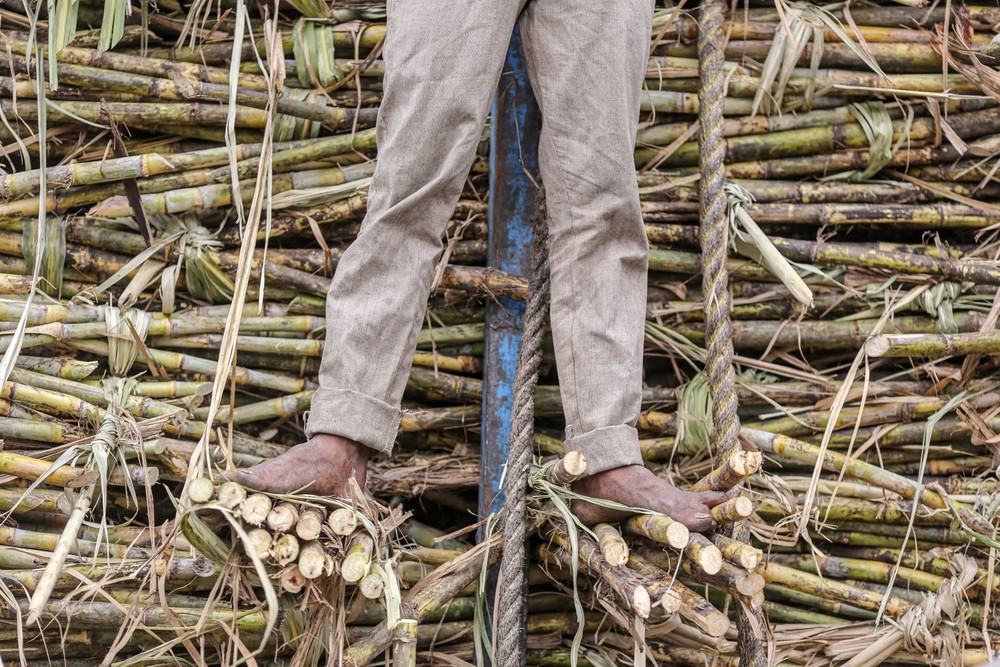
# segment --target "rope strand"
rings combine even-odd
[[[706,369],[713,395],[712,417],[719,458],[723,460],[739,447],[739,422],[730,314],[731,306],[727,266],[729,227],[725,186],[723,123],[723,106],[726,93],[724,20],[726,9],[725,0],[703,0],[700,6],[698,48],[699,65],[700,181],[701,223],[700,234],[707,356]],[[736,616],[739,639],[740,667],[767,667],[767,654],[764,639],[767,625],[762,612],[740,603]],[[746,542],[750,532],[744,521],[733,527],[733,538]],[[739,494],[739,486],[730,493]]]
[[[534,397],[542,354],[542,347],[549,296],[548,239],[543,200],[540,194],[533,223],[532,263],[529,281],[529,298],[526,306],[523,331],[514,383],[510,448],[504,482],[505,498],[503,548],[500,570],[499,613],[494,625],[496,636],[496,658],[500,667],[522,667],[525,663],[525,649],[522,639],[526,617],[524,598],[526,559],[525,543],[527,538],[527,476],[533,448],[534,420]]]

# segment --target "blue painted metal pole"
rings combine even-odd
[[[491,124],[488,265],[519,276],[527,276],[529,270],[532,222],[539,178],[537,149],[542,118],[529,84],[519,29],[515,29],[493,107]],[[507,299],[487,303],[486,320],[482,433],[482,453],[479,507],[481,518],[497,512],[503,507],[502,478],[509,451],[513,389],[523,322],[524,303]],[[497,567],[490,574],[486,599],[488,627],[492,627],[493,602],[495,598]]]

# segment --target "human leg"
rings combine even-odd
[[[525,10],[521,22],[530,77],[543,117],[539,156],[549,215],[553,337],[567,426],[566,448],[584,453],[590,477],[578,487],[591,495],[674,514],[675,518],[701,530],[712,525],[708,505],[722,500],[715,494],[686,494],[662,481],[643,467],[635,423],[640,414],[648,248],[640,210],[633,155],[652,16],[652,0],[622,0],[612,3],[596,3],[585,0],[534,0]],[[593,520],[604,516],[596,507],[580,505],[577,509]]]
[[[309,492],[341,495],[350,472],[364,465],[370,450],[391,453],[399,422],[399,409],[426,303],[433,267],[441,248],[441,236],[459,198],[486,120],[520,4],[518,0],[477,0],[459,3],[449,0],[389,1],[386,39],[383,54],[386,64],[385,90],[377,124],[379,157],[369,194],[367,215],[359,235],[340,260],[327,300],[326,338],[319,376],[320,387],[314,395],[306,427],[308,441],[283,456],[235,476],[239,481],[258,488],[291,490],[310,483]]]

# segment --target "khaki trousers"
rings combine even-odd
[[[350,438],[381,452],[391,452],[400,420],[400,405],[445,228],[460,196],[492,103],[514,25],[520,23],[530,79],[543,115],[539,155],[550,228],[551,324],[567,427],[567,448],[585,453],[589,473],[641,462],[636,423],[640,410],[648,248],[641,217],[633,154],[652,18],[653,0],[388,0],[384,95],[377,122],[378,161],[360,234],[341,259],[327,301],[327,334],[317,390],[307,422],[307,434],[326,433]]]

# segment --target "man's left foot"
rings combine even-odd
[[[711,517],[710,509],[726,500],[725,494],[718,492],[689,492],[680,490],[658,477],[642,465],[630,465],[604,471],[575,482],[572,486],[573,490],[583,495],[615,502],[638,509],[646,509],[661,513],[685,525],[693,532],[703,532],[716,528],[718,523]],[[602,507],[589,502],[574,500],[571,509],[584,524],[591,525],[598,523],[619,521],[627,517],[627,513]]]

